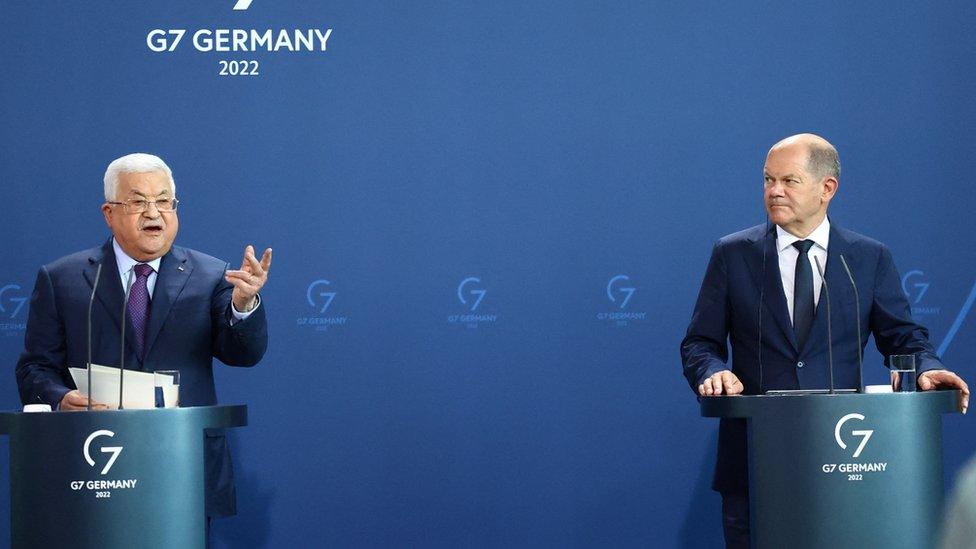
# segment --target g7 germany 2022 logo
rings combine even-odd
[[[307,300],[310,306],[317,307],[321,297],[321,307],[318,313],[325,313],[338,293],[334,291],[319,291],[319,287],[328,286],[332,283],[328,280],[320,279],[311,283],[308,287],[306,293]]]
[[[472,289],[465,292],[465,288],[471,283],[481,284],[481,279],[477,277],[469,277],[461,281],[461,282],[457,288],[457,297],[462,304],[467,305],[469,301],[464,298],[466,293],[475,298],[471,302],[470,311],[475,311],[481,303],[487,292],[487,290],[483,288]]]
[[[93,467],[96,465],[95,460],[92,458],[90,448],[94,440],[100,437],[114,437],[115,433],[108,430],[97,430],[89,435],[84,444],[83,451],[84,456],[88,464]],[[101,453],[112,454],[100,472],[101,476],[107,474],[114,464],[123,450],[123,446],[106,447],[101,448]]]
[[[853,419],[861,421],[865,420],[865,416],[858,413],[851,413],[842,417],[837,423],[834,430],[835,439],[840,448],[845,450],[849,447],[845,442],[842,436],[842,429],[845,423]],[[862,437],[860,442],[853,454],[852,458],[858,458],[861,454],[874,432],[873,430],[852,430],[851,434],[856,437]]]
[[[23,307],[27,300],[26,297],[20,296],[15,293],[21,291],[21,286],[14,284],[8,284],[0,288],[0,313],[9,313],[9,318],[12,319],[16,317]],[[3,305],[6,301],[8,306]]]
[[[606,289],[607,296],[612,303],[617,301],[614,294],[615,285],[619,282],[629,282],[630,278],[626,275],[618,275],[611,278],[608,283]],[[635,287],[617,287],[616,289],[623,297],[619,304],[619,309],[624,309],[633,295],[636,289]]]

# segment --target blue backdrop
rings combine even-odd
[[[219,546],[715,546],[721,540],[718,496],[709,491],[718,424],[703,418],[681,374],[678,349],[714,239],[763,220],[761,168],[767,147],[784,136],[808,130],[828,137],[840,150],[844,172],[831,213],[836,222],[890,244],[913,306],[948,365],[975,382],[971,305],[976,294],[976,260],[964,232],[975,208],[972,86],[976,76],[970,32],[976,8],[971,2],[746,3],[554,2],[354,2],[255,0],[247,10],[233,10],[235,0],[0,2],[0,181],[3,189],[0,348],[11,374],[0,377],[0,409],[19,407],[12,368],[22,347],[27,298],[39,265],[102,242],[108,234],[100,215],[102,173],[110,160],[135,150],[159,154],[173,167],[181,201],[179,243],[237,262],[245,244],[275,247],[275,259],[265,297],[272,343],[263,364],[251,370],[219,368],[220,401],[249,404],[251,425],[233,435],[241,512],[215,525]],[[199,52],[191,40],[198,29],[333,29],[325,51]],[[944,420],[947,486],[975,447],[973,423],[958,414]],[[153,52],[146,37],[154,29],[187,31],[174,51]],[[221,61],[258,60],[258,76],[220,76]],[[870,346],[868,382],[884,382],[880,356]],[[7,516],[7,495],[0,497],[0,517]]]

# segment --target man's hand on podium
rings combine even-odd
[[[59,410],[68,411],[76,411],[87,410],[88,402],[89,399],[85,396],[81,394],[79,390],[73,390],[65,394],[59,405]],[[107,410],[107,405],[92,401],[92,410]]]
[[[920,391],[936,390],[941,389],[959,389],[962,393],[962,399],[960,403],[960,410],[964,415],[968,408],[970,392],[965,381],[953,372],[946,370],[928,370],[917,377],[917,386]]]
[[[736,395],[742,393],[745,388],[735,374],[728,370],[723,370],[712,375],[699,385],[699,393],[701,396]]]

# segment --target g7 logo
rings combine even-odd
[[[461,303],[466,305],[468,303],[464,296],[464,289],[466,285],[473,282],[476,283],[481,283],[480,279],[476,277],[468,277],[460,283],[457,289],[457,295]],[[485,289],[474,289],[467,292],[473,296],[477,297],[471,306],[470,311],[475,311],[487,293]]]
[[[625,275],[617,275],[610,279],[607,285],[606,290],[607,295],[611,302],[616,302],[616,298],[614,297],[613,286],[618,281],[630,281],[629,277]],[[631,287],[620,287],[619,291],[626,294],[619,306],[620,309],[624,309],[637,288]]]
[[[10,315],[11,319],[16,317],[27,300],[27,297],[11,297],[7,299],[15,305]],[[0,312],[7,312],[7,310],[4,306],[4,301],[3,296],[8,291],[19,291],[21,287],[15,284],[9,284],[0,288]]]
[[[97,430],[88,436],[84,444],[83,453],[86,460],[90,466],[95,466],[95,462],[90,453],[90,447],[94,439],[103,436],[114,437],[114,432],[107,430]],[[107,474],[123,450],[121,445],[116,447],[105,447],[101,448],[101,453],[109,453],[113,454],[99,474],[103,475]]]
[[[851,413],[842,417],[836,424],[834,432],[837,444],[843,449],[847,449],[847,445],[843,440],[841,436],[841,430],[843,426],[848,420],[855,419],[862,421],[866,418],[864,415],[857,413]],[[858,458],[873,434],[874,430],[852,430],[851,435],[863,437],[853,455],[854,458]]]
[[[912,285],[913,289],[917,290],[917,294],[913,298],[913,294],[908,287],[908,282],[910,278],[917,276],[924,276],[924,272],[917,270],[912,270],[905,274],[902,279],[902,287],[903,291],[909,299],[912,299],[912,304],[917,304],[920,302],[931,285],[927,282],[917,282]]]
[[[315,281],[310,284],[307,290],[307,300],[310,306],[316,307],[316,301],[315,297],[320,297],[325,299],[319,312],[324,314],[331,304],[338,292],[321,292],[316,295],[313,291],[320,286],[327,286],[331,284],[329,280],[321,279]]]

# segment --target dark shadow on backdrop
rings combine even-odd
[[[235,430],[228,430],[227,435],[232,454],[236,482],[238,515],[219,519],[213,522],[212,536],[215,548],[255,548],[268,547],[271,530],[270,513],[276,493],[266,475],[245,466],[250,462],[246,458],[251,449],[241,442]]]
[[[721,547],[724,539],[721,527],[721,504],[719,494],[711,489],[711,484],[717,452],[717,443],[718,437],[717,422],[714,422],[709,443],[701,458],[701,464],[697,478],[694,484],[693,495],[686,515],[678,536],[680,548],[697,549],[704,547]]]

